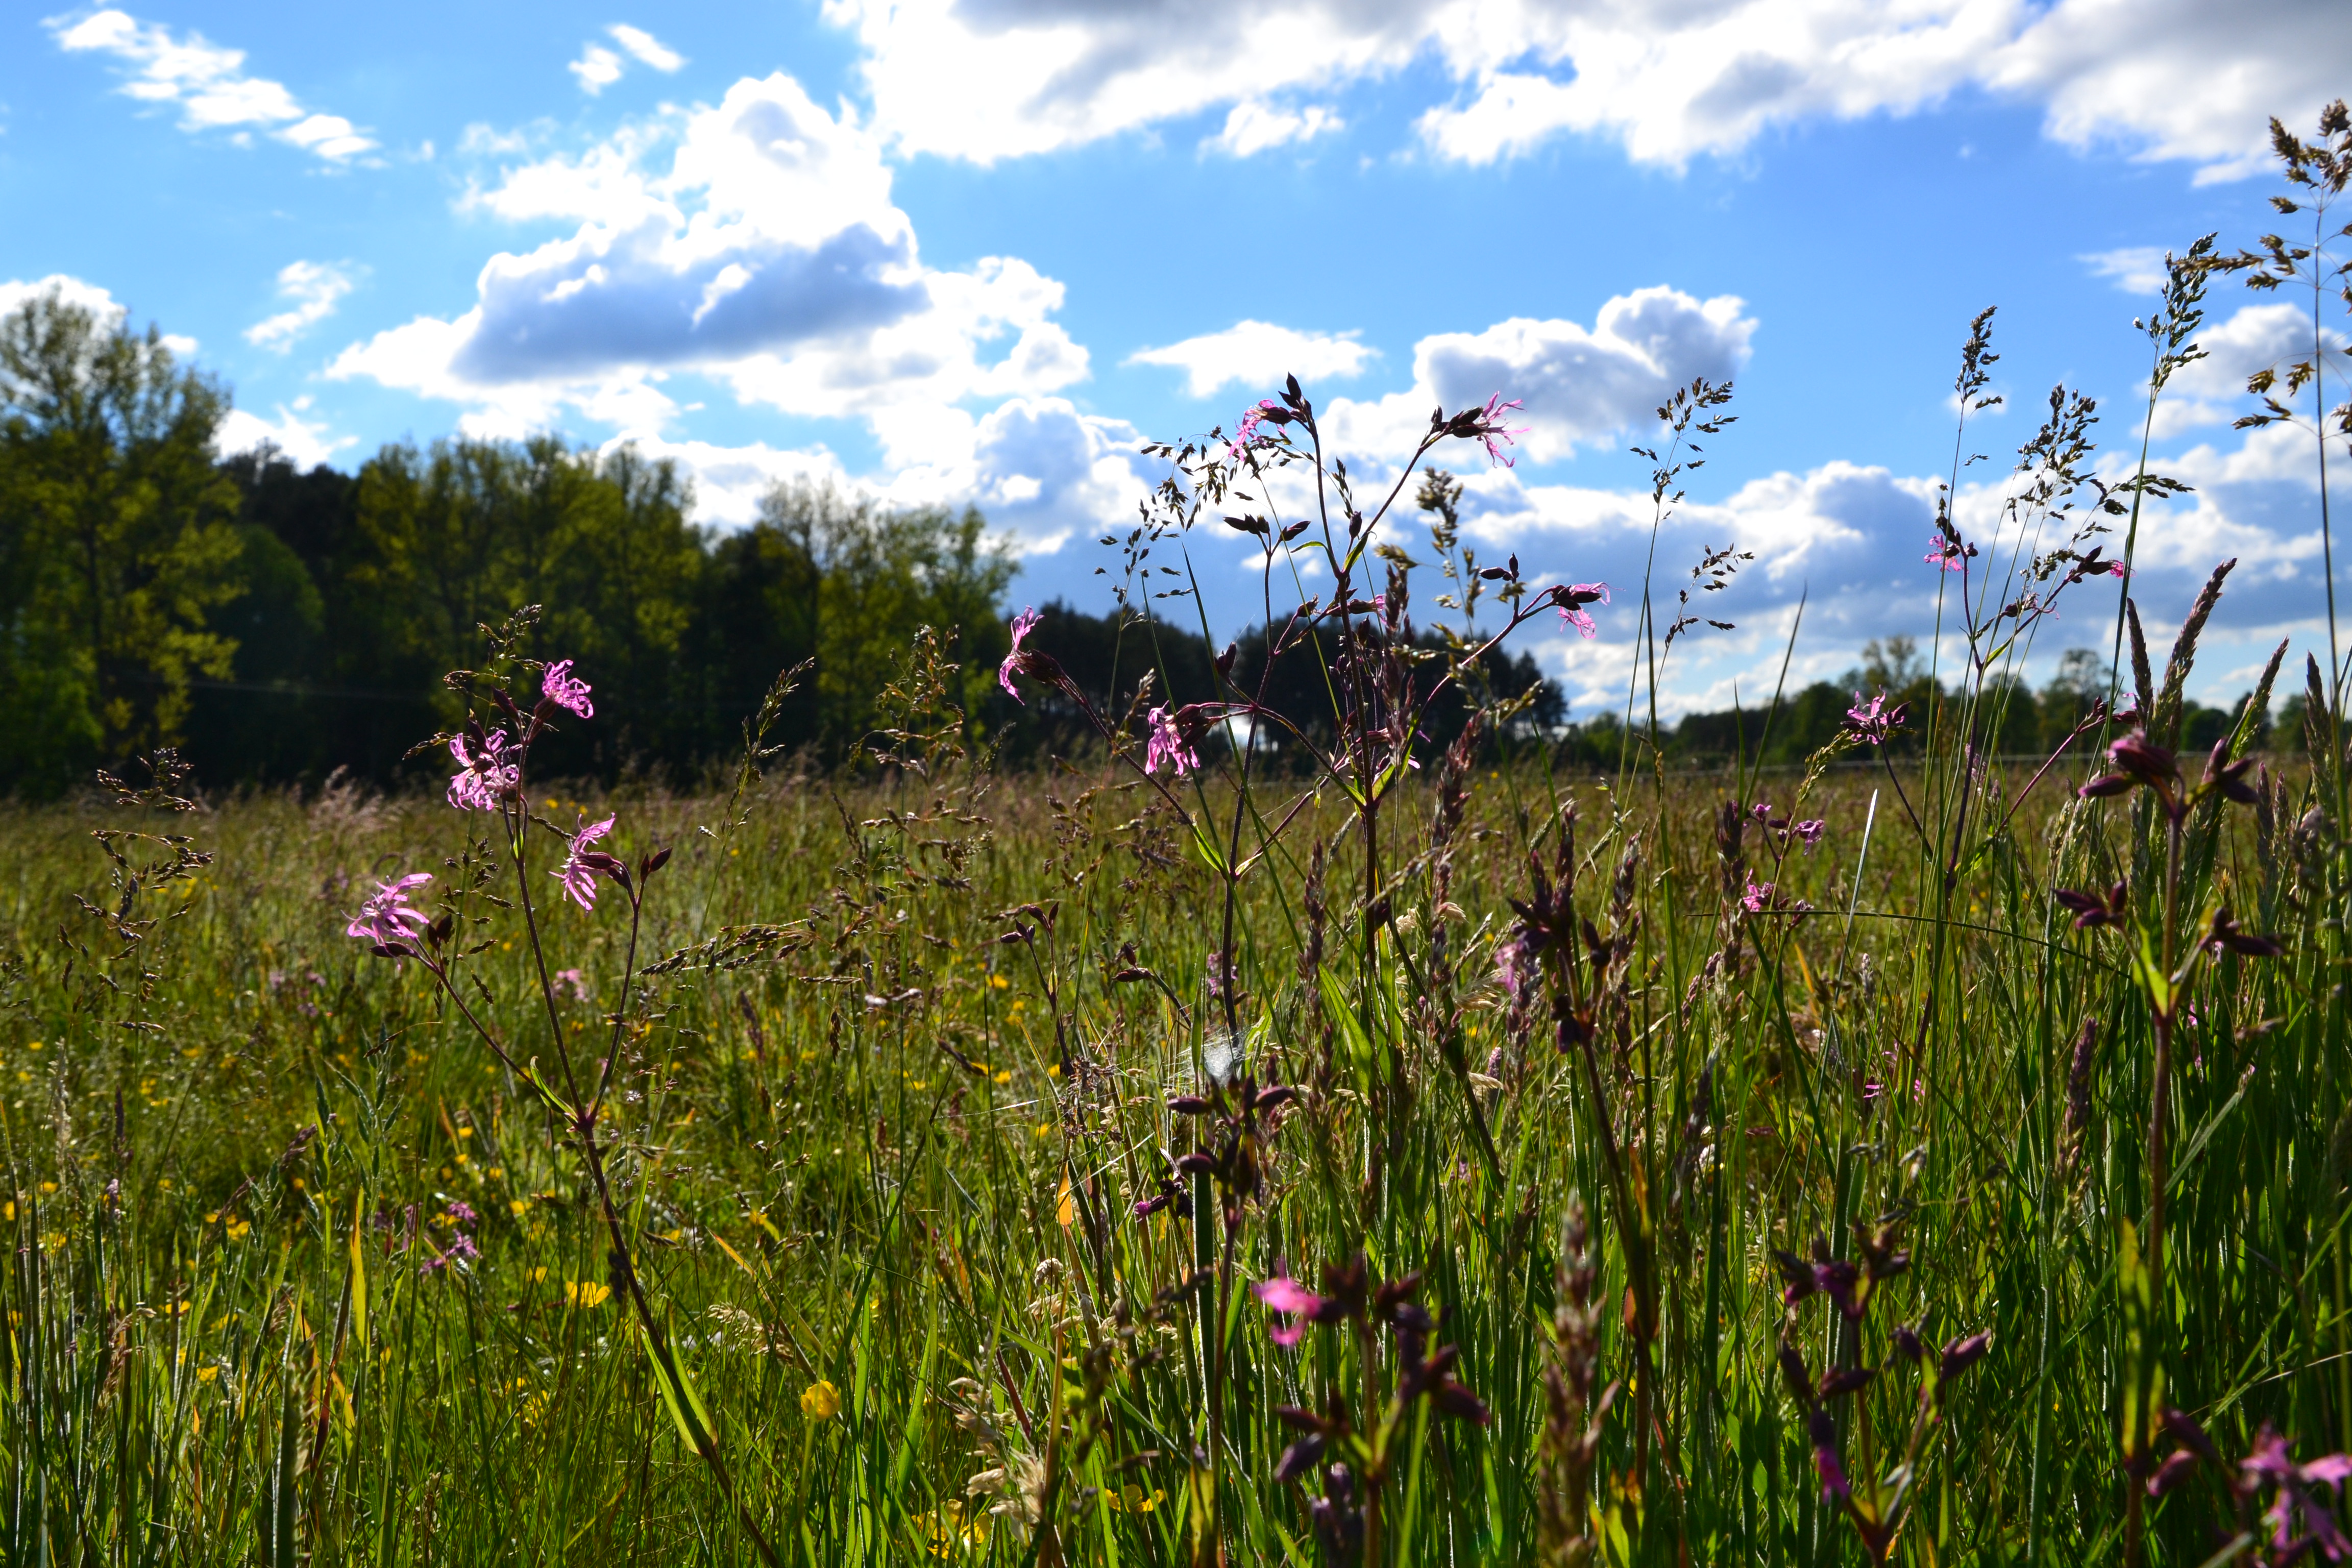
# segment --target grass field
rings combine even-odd
[[[2150,1561],[2281,1560],[2260,1509],[2332,1495],[2326,1473],[2241,1471],[2268,1421],[2307,1459],[2345,1445],[2352,1401],[2341,1235],[2348,1155],[2338,847],[2326,749],[2243,807],[2207,794],[2171,833],[2155,789],[2081,801],[2072,756],[2042,778],[1926,759],[1893,773],[1864,746],[1811,775],[1570,778],[1465,754],[1392,785],[1369,826],[1339,783],[1196,772],[1170,790],[1108,759],[999,777],[909,706],[890,769],[771,774],[733,796],[579,798],[524,781],[530,812],[561,831],[612,812],[620,853],[677,852],[648,878],[634,966],[628,889],[609,885],[593,916],[559,897],[559,835],[532,828],[520,881],[497,814],[353,794],[14,809],[0,818],[0,1090],[14,1249],[0,1438],[0,1554],[14,1563],[2068,1563]],[[2050,894],[2123,879],[2122,922],[2179,962],[2224,901],[2285,956],[2215,951],[2171,994]],[[433,961],[374,957],[344,929],[377,881],[422,869],[452,921]],[[618,1262],[573,1121],[609,1058],[595,1137],[629,1261]]]

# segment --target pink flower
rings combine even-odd
[[[1251,445],[1259,439],[1265,411],[1276,411],[1279,405],[1271,399],[1262,399],[1256,405],[1244,411],[1228,448],[1232,456],[1237,461],[1243,459]]]
[[[1145,766],[1146,773],[1154,773],[1163,761],[1170,763],[1180,777],[1199,769],[1198,754],[1187,744],[1170,710],[1163,706],[1156,706],[1146,715],[1150,732]]]
[[[560,988],[568,988],[576,1001],[585,1001],[589,999],[590,990],[581,969],[575,967],[556,971],[552,977],[553,984]]]
[[[1764,911],[1773,892],[1774,884],[1770,882],[1758,883],[1749,876],[1741,899],[1743,908],[1752,913],[1759,913]]]
[[[1532,976],[1528,968],[1529,956],[1522,941],[1516,938],[1498,943],[1494,955],[1496,978],[1514,1004],[1522,1000],[1524,992]]]
[[[462,1200],[452,1200],[447,1206],[447,1212],[453,1221],[458,1224],[474,1224],[478,1218],[477,1212]]]
[[[433,881],[431,873],[410,873],[391,883],[378,883],[378,892],[369,897],[347,927],[347,935],[383,945],[408,941],[430,924],[429,917],[407,903],[408,892]]]
[[[1923,559],[1927,563],[1948,573],[1965,570],[1965,561],[1979,553],[1973,545],[1964,545],[1939,531],[1931,535],[1929,551]]]
[[[2124,561],[2117,559],[2106,563],[2105,569],[2107,574],[2118,578],[2126,577],[2126,570]]]
[[[1817,846],[1825,829],[1825,822],[1820,818],[1795,822],[1790,830],[1809,852]]]
[[[589,696],[592,687],[571,675],[574,662],[568,658],[548,666],[543,676],[542,697],[582,718],[593,718],[593,710]]]
[[[1024,665],[1023,641],[1034,628],[1041,618],[1032,607],[1024,607],[1024,611],[1012,618],[1010,624],[1012,648],[1000,666],[999,678],[1001,687],[1018,702],[1022,700],[1011,677]]]
[[[1860,692],[1854,692],[1855,705],[1849,709],[1847,716],[1852,732],[1859,739],[1872,745],[1883,745],[1894,730],[1903,727],[1907,717],[1907,704],[1897,704],[1890,710],[1886,704],[1886,695],[1883,690],[1865,703]]]
[[[1304,1336],[1307,1325],[1330,1313],[1333,1304],[1284,1274],[1265,1281],[1253,1289],[1263,1303],[1278,1317],[1287,1320],[1269,1327],[1269,1334],[1276,1343],[1286,1348],[1295,1347]]]
[[[488,731],[478,752],[471,751],[463,733],[450,739],[450,750],[462,769],[448,784],[447,798],[451,806],[464,810],[496,810],[518,784],[520,766],[505,760],[508,738],[502,730]]]
[[[1502,451],[1503,447],[1514,445],[1516,435],[1526,433],[1530,426],[1511,427],[1505,425],[1504,415],[1523,409],[1522,401],[1515,399],[1505,402],[1497,392],[1491,395],[1482,410],[1472,419],[1469,433],[1483,442],[1493,464],[1507,467],[1514,466],[1515,458]]]
[[[567,858],[562,868],[550,874],[562,881],[566,892],[586,911],[593,912],[597,893],[595,879],[600,874],[618,880],[621,863],[611,855],[590,848],[593,844],[611,831],[616,819],[611,816],[598,822],[582,826],[570,841]]]

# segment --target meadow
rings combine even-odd
[[[1534,582],[1473,552],[1443,472],[1421,479],[1431,563],[1381,532],[1415,469],[1447,440],[1508,456],[1512,404],[1440,412],[1386,498],[1354,495],[1296,380],[1209,439],[1153,448],[1171,475],[1127,536],[1119,646],[1159,681],[1082,683],[1026,612],[974,667],[927,627],[873,678],[872,726],[845,755],[769,744],[804,671],[781,675],[709,789],[568,784],[533,763],[617,718],[536,605],[518,608],[441,689],[435,793],[385,795],[351,783],[208,795],[168,751],[68,802],[0,805],[0,1216],[16,1241],[0,1289],[0,1558],[11,1563],[1668,1563],[2276,1564],[2352,1556],[2336,1517],[2352,1462],[2352,1323],[2342,1242],[2352,1161],[2342,917],[2352,879],[2343,652],[2270,668],[2206,748],[2184,749],[2200,637],[2232,615],[2225,561],[2178,628],[2143,626],[2133,574],[2158,476],[2097,470],[2090,400],[2056,392],[1992,519],[1940,506],[1927,552],[1940,632],[1917,685],[1853,701],[1801,766],[1768,768],[1785,690],[1738,720],[1733,768],[1672,768],[1655,719],[1670,661],[1746,558],[1729,547],[1628,588],[1636,668],[1611,759],[1550,732],[1488,678],[1508,637],[1547,616],[1591,636],[1604,584]],[[1223,522],[1264,545],[1260,654],[1216,658],[1213,698],[1179,703],[1153,644],[1190,529]],[[2105,684],[2038,761],[2000,756],[2036,633],[2061,603],[2114,636]],[[2328,297],[2306,250],[2223,259],[2204,240],[2170,262],[2145,418],[2193,348],[2209,277],[2246,268]],[[1013,703],[1060,701],[1094,738],[1015,763],[967,705],[990,675]],[[1663,522],[1730,395],[1700,381],[1661,407],[1654,499]],[[2335,106],[2319,153],[2280,134],[2290,175],[2352,176],[2352,118]],[[1965,418],[1990,398],[1990,311],[1971,330],[1954,391]],[[1282,660],[1328,697],[1328,721],[1267,700]]]

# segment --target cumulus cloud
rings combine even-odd
[[[1145,349],[1130,355],[1127,363],[1172,367],[1184,371],[1187,395],[1206,399],[1231,384],[1270,387],[1292,373],[1309,382],[1358,375],[1377,352],[1357,341],[1355,331],[1329,334],[1307,332],[1254,320],[1245,320],[1222,331],[1192,337],[1163,347]]]
[[[2042,107],[2046,133],[2070,145],[2116,144],[2139,156],[2194,161],[2214,178],[2244,173],[2262,160],[2265,116],[2283,108],[2303,118],[2340,87],[2335,62],[2352,51],[2352,14],[2335,0],[2293,0],[2258,10],[2178,0],[1919,0],[1873,7],[1838,0],[1701,0],[1665,7],[1627,0],[1378,0],[1249,8],[1201,0],[827,0],[825,14],[864,45],[863,72],[884,132],[906,150],[986,162],[1059,148],[1201,113],[1390,77],[1430,60],[1455,85],[1419,122],[1424,144],[1440,157],[1476,163],[1522,154],[1561,132],[1610,137],[1642,162],[1678,166],[1696,154],[1734,153],[1770,129],[1812,120],[1916,112],[1971,86]]]
[[[2165,248],[2145,245],[2083,255],[2076,258],[2089,268],[2093,275],[2113,280],[2116,287],[2128,293],[2159,295],[2168,280]]]
[[[740,398],[804,416],[872,416],[909,404],[1050,392],[1086,376],[1087,356],[1050,317],[1062,305],[1063,287],[1016,258],[986,258],[967,270],[934,270],[920,264],[911,224],[890,201],[890,174],[876,141],[854,121],[826,114],[788,76],[739,81],[720,103],[628,132],[583,155],[511,168],[473,205],[504,218],[582,220],[573,233],[523,254],[497,254],[481,271],[475,307],[455,319],[421,318],[348,349],[331,369],[526,419],[544,419],[551,408],[634,395],[639,418],[663,412],[651,385],[668,371],[692,368],[721,378]]]
[[[178,106],[183,130],[257,128],[332,163],[344,163],[375,149],[378,143],[342,117],[307,110],[281,82],[244,73],[245,51],[215,45],[193,31],[181,37],[162,24],[143,24],[119,9],[105,9],[81,16],[52,18],[46,24],[60,47],[68,52],[110,55],[127,69],[121,92],[143,102]]]
[[[324,420],[304,417],[311,406],[311,398],[302,395],[289,405],[278,405],[276,419],[266,418],[244,409],[233,409],[224,420],[215,438],[217,450],[225,456],[267,447],[276,449],[297,467],[305,469],[331,461],[336,453],[357,445],[357,437],[331,434]]]
[[[113,299],[109,289],[70,275],[57,273],[34,280],[0,280],[0,317],[9,314],[34,300],[55,292],[64,302],[86,309],[110,321],[122,318],[127,309]]]
[[[593,97],[621,79],[626,63],[622,55],[593,40],[583,44],[582,55],[567,67],[583,90]],[[614,25],[607,29],[607,35],[621,46],[622,50],[638,62],[664,73],[674,73],[686,63],[685,57],[663,45],[648,32],[625,25]]]
[[[1234,105],[1219,134],[1202,141],[1202,152],[1215,151],[1239,158],[1344,129],[1345,121],[1332,110],[1318,105],[1294,111],[1251,100]]]
[[[1497,391],[1524,404],[1522,447],[1538,463],[1567,457],[1578,447],[1599,444],[1647,419],[1663,398],[1697,376],[1722,383],[1746,363],[1756,325],[1737,296],[1719,296],[1705,301],[1662,285],[1615,297],[1601,306],[1591,329],[1572,321],[1515,318],[1477,331],[1424,336],[1415,346],[1413,387],[1374,401],[1333,400],[1322,418],[1327,439],[1345,450],[1395,458],[1409,454],[1426,430],[1433,406],[1452,410],[1483,402]]]
[[[353,289],[353,280],[341,266],[296,259],[278,274],[278,297],[291,302],[289,309],[259,321],[244,333],[249,342],[284,353],[306,330],[331,315],[341,299]]]

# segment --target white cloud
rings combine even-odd
[[[339,266],[296,259],[278,274],[278,294],[292,303],[292,308],[257,321],[245,331],[247,342],[284,353],[305,330],[333,314],[340,300],[355,286],[348,274]]]
[[[1334,400],[1320,417],[1327,440],[1342,450],[1400,458],[1410,453],[1426,430],[1433,405],[1451,411],[1486,402],[1496,391],[1523,403],[1524,448],[1538,463],[1564,458],[1580,446],[1599,444],[1647,419],[1664,396],[1698,375],[1720,384],[1747,361],[1755,323],[1738,297],[1719,296],[1703,302],[1670,287],[1652,287],[1612,298],[1601,306],[1591,329],[1570,321],[1515,318],[1475,332],[1427,336],[1415,344],[1413,388],[1373,401]]]
[[[342,117],[307,110],[282,83],[243,73],[244,51],[215,45],[193,31],[182,37],[162,24],[143,24],[119,9],[105,9],[75,17],[52,17],[46,24],[62,50],[110,55],[130,68],[122,92],[143,102],[178,105],[184,130],[269,128],[269,134],[331,163],[342,163],[376,148],[378,143]]]
[[[0,316],[9,315],[32,300],[55,292],[66,303],[88,309],[110,323],[125,315],[127,308],[113,300],[108,289],[60,272],[34,280],[12,280],[0,282]]]
[[[1255,153],[1344,129],[1346,123],[1336,112],[1318,105],[1294,111],[1251,100],[1234,105],[1219,134],[1202,141],[1201,150],[1221,152],[1235,157],[1248,157]]]
[[[2352,10],[2336,0],[2291,0],[2259,9],[2193,0],[1695,0],[1664,7],[1634,0],[1377,0],[1251,8],[1200,0],[826,0],[825,15],[857,36],[878,125],[902,149],[985,162],[1065,147],[1209,111],[1396,76],[1411,64],[1432,60],[1456,87],[1419,121],[1425,144],[1440,157],[1475,163],[1522,154],[1561,132],[1609,137],[1641,162],[1678,167],[1695,154],[1735,153],[1776,126],[1918,111],[1971,86],[2042,107],[2046,134],[2072,146],[2116,145],[2140,157],[2191,160],[2213,178],[2243,174],[2263,160],[2267,114],[2305,119],[2340,87],[2340,61],[2352,52]]]
[[[312,400],[305,396],[278,406],[276,419],[266,419],[245,409],[233,409],[224,420],[215,437],[215,448],[224,456],[253,449],[266,445],[276,448],[299,468],[307,469],[330,461],[334,454],[357,444],[357,437],[331,435],[324,421],[303,417]]]
[[[621,79],[626,65],[621,54],[591,40],[583,45],[581,57],[567,67],[578,80],[582,89],[593,97]],[[625,25],[614,25],[606,32],[632,58],[664,74],[677,72],[686,62],[686,58],[663,45],[648,32]]]
[[[2168,280],[2166,263],[2168,252],[2161,247],[2145,246],[2122,247],[2107,251],[2083,255],[2076,258],[2096,276],[2112,279],[2118,288],[2128,293],[2159,295]]]
[[[614,26],[608,29],[610,35],[632,56],[643,64],[664,73],[675,73],[687,62],[685,57],[667,47],[647,32],[625,24]]]
[[[606,87],[618,80],[623,73],[623,63],[619,55],[599,45],[591,43],[584,46],[581,57],[567,67],[578,80],[583,90],[592,95],[599,94]]]
[[[1174,367],[1185,372],[1187,395],[1207,399],[1230,384],[1270,387],[1290,374],[1310,382],[1357,375],[1377,352],[1357,341],[1355,331],[1329,334],[1307,332],[1254,320],[1245,320],[1222,331],[1192,337],[1163,347],[1146,349],[1130,355],[1127,363]]]

